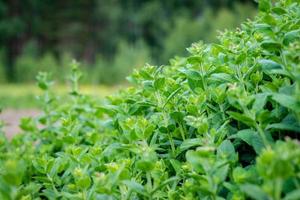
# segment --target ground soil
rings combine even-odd
[[[32,109],[24,109],[20,110],[10,109],[5,109],[7,110],[3,110],[0,114],[0,120],[5,122],[4,130],[5,134],[8,138],[10,138],[14,135],[20,133],[19,122],[22,117],[32,117],[36,116],[40,114],[40,111]]]

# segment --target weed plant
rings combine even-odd
[[[78,89],[78,84],[81,74],[77,69],[77,64],[73,62],[73,71],[70,78],[72,85],[70,101],[58,101],[51,90],[51,82],[47,74],[41,73],[38,77],[38,83],[44,94],[40,99],[44,106],[44,114],[37,119],[23,119],[21,125],[23,132],[8,142],[3,136],[0,141],[0,199],[119,199],[185,199],[220,200],[224,199],[241,200],[245,199],[268,200],[292,200],[300,199],[300,147],[299,142],[300,124],[300,1],[284,0],[272,4],[269,0],[261,0],[259,4],[260,13],[255,20],[244,23],[239,30],[223,32],[217,44],[194,44],[189,48],[190,56],[171,60],[170,65],[157,67],[148,65],[136,71],[128,78],[134,85],[100,103],[91,97],[82,95]],[[44,128],[37,128],[38,123],[42,124]]]

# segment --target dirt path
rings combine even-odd
[[[40,112],[40,111],[32,109],[17,110],[11,109],[5,109],[7,110],[3,110],[1,114],[0,112],[0,119],[2,122],[3,120],[5,124],[4,131],[7,137],[10,138],[14,135],[19,133],[20,132],[19,123],[21,118],[26,117],[32,117],[37,116]]]

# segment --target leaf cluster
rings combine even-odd
[[[194,44],[189,48],[190,56],[171,60],[170,65],[157,67],[148,65],[136,71],[128,78],[134,85],[103,101],[82,95],[77,84],[81,76],[75,62],[71,78],[73,87],[69,99],[58,100],[51,91],[51,83],[47,74],[40,74],[38,81],[45,94],[41,99],[44,105],[44,114],[37,119],[24,119],[21,124],[24,133],[17,136],[10,142],[0,138],[0,199],[174,199],[237,200],[250,199],[263,200],[300,199],[300,146],[299,142],[300,122],[300,6],[298,1],[281,1],[273,4],[269,1],[263,0],[260,3],[260,13],[255,20],[244,23],[241,28],[233,32],[225,32],[220,36],[218,44]],[[38,128],[37,124],[42,124],[42,128]]]

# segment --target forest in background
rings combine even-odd
[[[217,30],[233,29],[248,18],[253,18],[256,12],[256,3],[249,0],[170,0],[165,1],[155,0],[106,0],[42,0],[0,0],[0,83],[23,83],[34,82],[37,71],[50,71],[56,79],[62,81],[69,70],[70,61],[74,58],[80,61],[83,70],[86,75],[85,82],[91,84],[121,84],[133,68],[140,67],[147,63],[158,65],[167,62],[169,57],[186,55],[184,49],[189,46],[192,42],[202,40],[206,42],[212,42],[216,40]]]

